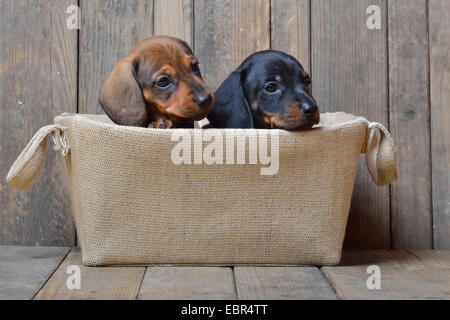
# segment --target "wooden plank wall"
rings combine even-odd
[[[431,123],[432,159],[432,175],[433,215],[433,226],[434,244],[435,248],[450,248],[450,124],[450,24],[448,14],[450,11],[450,1],[444,0],[430,0],[429,5],[429,29],[430,73]]]
[[[399,174],[402,178],[391,186],[391,210],[392,244],[394,248],[431,248],[432,244],[431,178],[431,174],[429,106],[429,75],[428,52],[427,19],[426,0],[396,0],[389,2],[388,10],[389,14],[389,30],[388,34],[389,54],[389,110],[390,128],[393,138],[396,143]]]
[[[183,39],[191,45],[201,62],[200,67],[207,82],[216,89],[229,73],[254,51],[272,48],[285,51],[298,58],[313,79],[313,92],[323,112],[340,110],[361,115],[390,127],[397,148],[400,179],[390,186],[376,187],[372,182],[361,158],[351,209],[345,244],[346,248],[450,248],[450,130],[448,124],[450,120],[450,36],[447,16],[450,9],[448,0],[226,0],[222,1],[196,0],[66,0],[62,1],[0,0],[0,97],[1,145],[0,176],[5,176],[10,165],[37,129],[51,122],[53,117],[63,111],[97,113],[103,112],[97,102],[97,94],[104,80],[114,66],[138,41],[154,34],[169,34]],[[75,245],[75,234],[70,212],[70,202],[61,161],[50,151],[46,165],[36,185],[27,193],[16,191],[0,178],[0,244],[45,245]],[[66,9],[71,4],[79,4],[82,12],[81,30],[65,29]],[[381,10],[381,30],[369,30],[366,25],[368,5],[378,5]]]
[[[317,99],[321,111],[343,111],[363,116],[373,121],[377,121],[388,127],[388,114],[387,51],[386,0],[372,0],[351,1],[346,0],[326,1],[311,1],[311,37],[312,49],[311,53],[312,63],[313,96]],[[385,248],[390,246],[390,210],[389,187],[377,187],[371,180],[363,161],[360,161],[350,213],[346,246],[353,248],[372,247]],[[386,14],[382,15],[382,30],[369,30],[366,26],[366,8],[372,4],[377,5]]]
[[[14,1],[2,0],[0,6],[0,160],[0,243],[5,244],[70,246],[75,242],[75,232],[70,212],[70,198],[62,161],[49,149],[47,153],[47,160],[41,176],[30,191],[26,193],[17,190],[7,184],[5,180],[9,168],[36,131],[43,126],[53,122],[53,117],[61,112],[77,112],[77,33],[66,29],[66,8],[72,4],[78,4],[73,0],[49,0],[45,1],[25,0]]]

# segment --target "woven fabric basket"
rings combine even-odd
[[[56,117],[55,124],[39,130],[11,168],[7,178],[8,182],[22,190],[30,188],[43,166],[47,136],[52,135],[56,147],[63,155],[70,183],[73,211],[84,264],[92,266],[103,265],[156,264],[229,265],[331,265],[339,263],[358,162],[359,153],[366,153],[367,166],[375,183],[383,186],[396,178],[396,163],[391,137],[382,125],[345,113],[322,114],[319,126],[309,131],[293,132],[278,130],[228,129],[149,129],[114,125],[106,116],[66,114]],[[234,138],[247,136],[245,141],[246,160],[232,165],[231,149],[239,152],[238,147],[234,148]],[[272,157],[278,149],[277,170],[270,171],[260,155],[264,146],[270,150]],[[173,161],[182,140],[192,143],[191,154],[185,151],[178,154],[192,160],[192,164]],[[224,149],[215,149],[214,156],[223,157],[224,164],[211,164],[205,156],[212,141]],[[266,146],[261,137],[267,137]]]

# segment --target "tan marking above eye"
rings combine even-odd
[[[171,76],[173,77],[176,73],[176,69],[170,65],[168,64],[164,64],[161,68],[159,72],[157,74],[158,79],[159,77],[164,75]]]
[[[191,69],[192,64],[197,63],[198,63],[198,61],[196,57],[191,55],[184,55],[182,58],[182,63],[185,68],[189,70]]]
[[[281,80],[281,76],[280,75],[276,75],[275,77],[276,81],[280,82]]]

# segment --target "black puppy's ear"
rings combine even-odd
[[[99,94],[99,103],[109,117],[116,123],[120,125],[137,126],[142,127],[147,126],[149,119],[149,114],[143,96],[142,91],[135,77],[135,66],[132,62],[126,61],[121,61],[116,66],[106,80]]]
[[[305,83],[307,88],[307,92],[311,94],[311,82],[312,84],[311,78],[308,73],[304,72],[305,79]]]
[[[254,128],[253,117],[248,102],[244,94],[243,85],[247,72],[246,68],[238,68],[223,82],[215,94],[215,105],[207,117],[210,123],[210,128]]]
[[[305,80],[307,85],[310,85],[311,83],[311,78],[308,73],[305,72]]]

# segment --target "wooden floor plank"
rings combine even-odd
[[[245,300],[256,299],[281,299],[285,300],[292,299],[337,299],[333,289],[328,283],[318,268],[314,267],[235,267],[234,271],[239,299]]]
[[[433,269],[450,269],[450,250],[410,250],[408,251],[421,260],[422,263],[427,267]]]
[[[330,267],[323,267],[322,270],[329,279],[337,292],[339,297],[345,299],[450,299],[450,268],[439,268],[439,272],[435,272],[439,265],[438,263],[433,263],[434,267],[431,267],[433,259],[424,257],[423,260],[416,257],[417,253],[413,254],[405,250],[397,250],[393,251],[381,250],[373,250],[371,251],[344,251],[343,258],[340,266]],[[367,287],[367,279],[372,275],[367,273],[367,267],[370,265],[376,265],[380,267],[381,277],[381,288],[370,290]]]
[[[206,299],[210,300],[221,299],[237,299],[234,283],[232,269],[225,267],[148,267],[137,299],[148,300],[183,300],[187,299],[192,300],[201,300]]]
[[[139,287],[145,272],[145,267],[87,267],[82,265],[80,248],[75,248],[69,254],[61,265],[55,272],[42,289],[37,293],[35,300],[52,299],[64,300],[68,299],[135,299],[138,293]],[[80,289],[68,289],[66,284],[68,277],[72,275],[67,273],[67,268],[73,265],[80,267],[81,283]]]
[[[0,246],[0,300],[5,300],[18,299],[23,300],[32,298],[44,284],[68,253],[69,248],[59,247],[29,247],[7,246]]]

